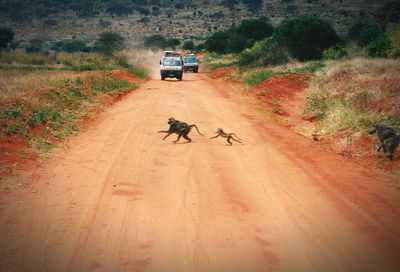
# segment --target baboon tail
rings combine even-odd
[[[231,134],[234,135],[237,139],[241,140],[243,139],[241,139],[234,133]]]
[[[197,126],[194,124],[193,124],[189,126],[191,130],[192,127],[195,127],[198,133],[202,136],[205,136],[199,132],[201,131],[199,131]]]

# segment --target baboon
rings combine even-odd
[[[198,133],[202,136],[203,136],[198,129],[198,128],[195,124],[189,125],[187,123],[177,120],[172,117],[171,116],[168,120],[168,124],[170,125],[169,129],[165,131],[158,131],[158,133],[167,133],[167,135],[161,140],[164,140],[169,136],[174,133],[178,134],[178,138],[174,141],[175,143],[179,141],[179,139],[183,136],[184,139],[188,140],[188,142],[191,142],[191,138],[187,137],[193,127],[195,127]]]
[[[386,157],[390,160],[392,160],[394,151],[396,149],[400,142],[400,133],[396,132],[397,131],[393,128],[384,124],[375,124],[369,129],[368,133],[370,134],[377,133],[377,135],[379,139],[381,144],[379,146],[377,150],[379,152],[382,148]]]
[[[227,138],[227,143],[228,141],[229,145],[232,145],[232,142],[229,140],[233,140],[237,142],[242,143],[240,140],[242,140],[234,133],[228,133],[224,132],[222,128],[218,128],[217,132],[214,133],[218,134],[210,138],[211,139],[216,138],[220,136],[226,138]],[[238,139],[236,139],[232,136],[234,136]]]

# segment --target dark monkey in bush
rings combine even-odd
[[[381,143],[377,151],[380,151],[382,148],[384,152],[386,157],[390,160],[392,160],[394,151],[396,149],[400,142],[400,133],[396,132],[397,131],[393,128],[384,124],[375,124],[368,130],[369,134],[371,134],[376,133]]]

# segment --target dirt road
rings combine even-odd
[[[33,184],[1,192],[0,221],[0,271],[280,271],[399,271],[400,225],[399,191],[383,186],[384,182],[338,156],[324,153],[307,140],[274,123],[268,116],[254,109],[253,104],[228,90],[221,82],[210,81],[204,74],[185,74],[183,81],[153,79],[105,112],[102,117],[86,131],[71,141],[69,149],[56,152],[55,158],[36,170],[28,178]],[[171,116],[196,124],[206,137],[201,137],[194,131],[190,134],[194,142],[174,144],[175,134],[162,141],[163,135],[154,132],[167,128],[167,118]],[[208,139],[218,127],[234,132],[245,142],[228,147],[223,139]]]

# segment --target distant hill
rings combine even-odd
[[[0,21],[2,26],[11,27],[16,34],[15,39],[23,43],[35,38],[51,41],[55,41],[76,38],[91,42],[98,37],[99,33],[108,30],[118,32],[127,39],[128,43],[133,45],[141,43],[143,37],[153,34],[160,34],[166,37],[174,37],[183,40],[200,40],[215,31],[226,29],[243,19],[250,18],[262,18],[276,24],[287,18],[302,15],[312,15],[317,16],[329,22],[340,33],[344,33],[350,25],[360,20],[367,21],[373,21],[373,13],[387,1],[355,0],[235,0],[196,1],[180,0],[121,0],[117,1],[95,0],[34,0],[35,4],[22,0],[0,0]]]

